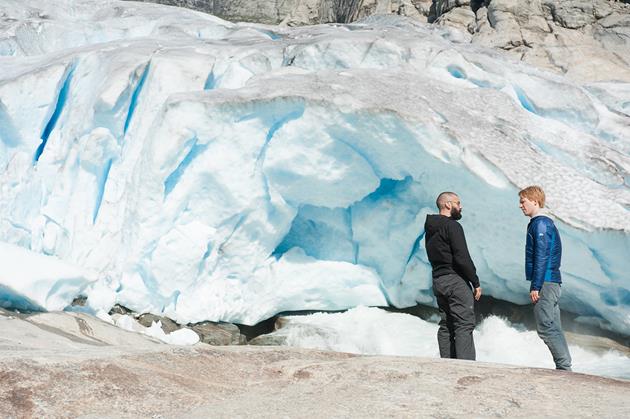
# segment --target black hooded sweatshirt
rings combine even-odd
[[[464,233],[462,226],[456,221],[449,217],[442,215],[427,215],[425,226],[425,245],[428,258],[433,268],[432,275],[435,278],[448,274],[457,274],[476,288],[480,286],[475,267],[468,250]]]

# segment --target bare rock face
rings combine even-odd
[[[474,39],[478,43],[493,47],[507,50],[533,44],[543,42],[551,29],[542,11],[540,1],[496,0],[489,3],[488,7],[480,7],[477,11],[477,22],[479,22],[479,29]]]
[[[188,348],[162,344],[142,335],[125,331],[87,315],[67,313],[47,313],[20,317],[0,309],[0,416],[10,418],[69,417],[102,418],[171,417],[184,418],[283,417],[301,418],[314,417],[506,417],[556,416],[563,417],[627,417],[630,382],[573,373],[464,361],[409,357],[359,356],[341,353],[291,348],[240,346],[213,347],[200,343]]]
[[[432,4],[430,0],[309,0],[302,0],[278,23],[290,26],[309,25],[323,23],[350,23],[374,14],[397,14],[420,19],[428,14]]]
[[[439,25],[445,25],[459,28],[472,34],[475,32],[476,26],[476,14],[469,8],[459,7],[454,9],[449,13],[444,14],[439,17],[436,22]]]
[[[435,17],[439,17],[456,8],[464,7],[466,6],[470,6],[471,2],[470,0],[433,0],[433,8]]]
[[[596,27],[594,27],[592,32],[594,37],[599,43],[609,54],[613,54],[621,59],[626,63],[630,62],[630,5],[622,9],[623,13],[617,10],[605,17],[598,20]]]
[[[243,21],[270,24],[282,24],[292,26],[326,23],[349,23],[373,14],[384,14],[393,13],[418,18],[428,15],[432,5],[432,0],[286,0],[280,1],[270,0],[139,0],[188,8],[212,14],[230,21]],[[455,0],[462,4],[465,0]]]
[[[285,0],[281,2],[273,0],[259,0],[255,1],[247,0],[132,0],[135,1],[142,1],[174,6],[187,8],[211,14],[235,22],[242,21],[257,22],[267,24],[277,24],[282,20],[281,16],[285,16],[299,4],[301,0]]]
[[[579,82],[595,82],[608,78],[613,74],[619,81],[630,81],[630,5],[606,0],[487,0],[466,6],[444,8],[445,13],[437,16],[436,23],[454,27],[473,34],[470,42],[507,51],[519,59],[535,66],[563,74]],[[469,19],[462,19],[461,9],[475,11],[475,18],[472,24]]]
[[[577,29],[594,23],[599,19],[603,18],[614,12],[609,0],[574,0],[570,1],[550,0],[544,0],[544,6],[550,10],[553,20],[563,27],[573,29]]]

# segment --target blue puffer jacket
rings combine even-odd
[[[531,282],[530,290],[535,290],[539,291],[545,281],[549,282],[562,283],[560,269],[562,250],[560,235],[554,223],[549,217],[543,215],[539,215],[532,218],[529,223],[527,230],[526,253],[526,261],[525,265],[526,275],[526,279]]]

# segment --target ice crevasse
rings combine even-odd
[[[0,216],[1,266],[14,266],[28,254],[47,259],[48,266],[74,267],[84,272],[82,284],[73,270],[71,287],[48,272],[50,304],[39,287],[37,297],[14,275],[2,274],[1,301],[33,301],[38,307],[52,309],[82,292],[95,311],[119,303],[140,312],[163,314],[183,323],[210,320],[253,324],[284,310],[340,310],[359,305],[403,307],[433,303],[430,272],[423,241],[424,215],[435,212],[435,196],[444,189],[460,193],[464,207],[463,227],[486,294],[522,305],[528,301],[523,267],[526,220],[518,208],[518,189],[536,183],[547,190],[549,214],[555,218],[563,239],[563,308],[611,330],[630,335],[630,85],[612,81],[582,85],[513,61],[499,53],[460,42],[462,34],[392,16],[371,18],[356,24],[289,28],[231,23],[200,13],[155,5],[110,1],[47,2],[9,0],[0,5],[0,55]],[[35,284],[41,273],[24,274]]]

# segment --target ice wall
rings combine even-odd
[[[395,305],[432,304],[430,270],[422,243],[424,215],[434,212],[434,197],[444,189],[460,193],[464,207],[463,225],[486,294],[517,303],[528,302],[523,270],[526,219],[518,210],[517,189],[533,183],[543,185],[563,238],[564,308],[612,330],[630,334],[630,140],[627,84],[611,82],[582,86],[513,61],[495,52],[457,43],[458,32],[431,28],[396,17],[383,17],[352,25],[325,25],[295,29],[227,23],[206,15],[161,6],[110,1],[43,2],[9,2],[0,5],[3,33],[0,45],[0,137],[0,240],[80,266],[100,280],[84,293],[95,310],[118,302],[136,310],[165,314],[181,322],[220,320],[252,324],[284,310],[341,309],[360,305]]]
[[[59,260],[53,256],[37,254],[21,247],[0,242],[0,308],[10,308],[20,310],[61,310],[70,305],[74,298],[94,282],[89,273],[77,267]]]

